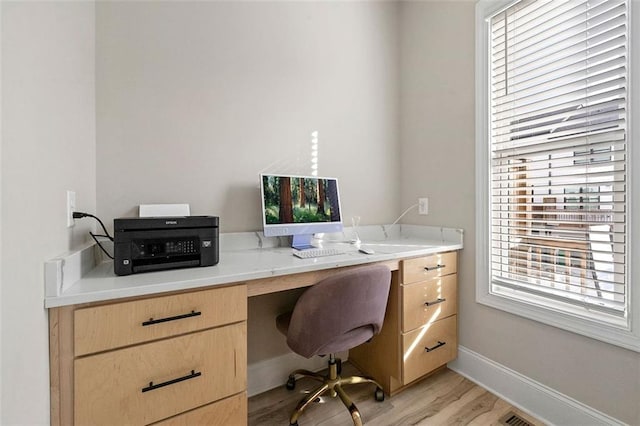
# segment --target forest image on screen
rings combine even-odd
[[[265,224],[274,224],[329,222],[340,222],[338,199],[338,192],[336,180],[310,177],[300,177],[278,176],[263,176]]]

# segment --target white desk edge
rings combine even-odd
[[[258,233],[252,232],[220,235],[220,261],[214,266],[151,272],[117,277],[113,272],[113,262],[104,262],[96,265],[87,260],[87,253],[95,249],[90,244],[79,250],[51,260],[45,263],[45,280],[46,296],[44,301],[45,309],[70,305],[110,300],[206,287],[333,268],[379,262],[463,249],[463,231],[459,229],[412,225],[360,226],[358,233],[361,239],[361,246],[375,250],[374,254],[368,255],[359,252],[356,246],[348,242],[349,228],[342,233],[325,236],[322,242],[325,247],[338,247],[344,254],[308,259],[300,259],[292,255],[290,247],[277,247],[277,239],[267,239]]]

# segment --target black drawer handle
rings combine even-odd
[[[424,270],[427,271],[431,271],[441,269],[446,267],[446,265],[440,264],[435,265],[437,266],[431,267],[424,267]]]
[[[201,315],[201,312],[191,311],[191,313],[184,314],[166,318],[156,319],[150,318],[149,320],[142,323],[142,326],[147,326],[165,322],[177,320]]]
[[[150,381],[148,387],[142,388],[143,393],[173,384],[198,377],[203,374],[200,372],[196,372],[195,370],[191,370],[191,373],[185,376],[167,381],[162,383],[154,384]]]
[[[434,346],[430,348],[426,347],[425,346],[425,351],[428,352],[429,352],[433,351],[446,344],[446,342],[437,341],[439,342]]]
[[[444,298],[439,298],[434,301],[424,303],[425,306],[430,306],[445,302],[447,300]]]

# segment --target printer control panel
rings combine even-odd
[[[134,258],[146,258],[160,256],[182,255],[199,254],[199,240],[196,238],[189,238],[187,239],[175,239],[151,240],[139,240],[133,242],[134,252]]]

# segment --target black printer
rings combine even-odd
[[[184,216],[179,217],[120,218],[114,219],[114,271],[116,275],[127,275],[135,273],[189,267],[217,265],[219,258],[219,218],[215,216]]]

